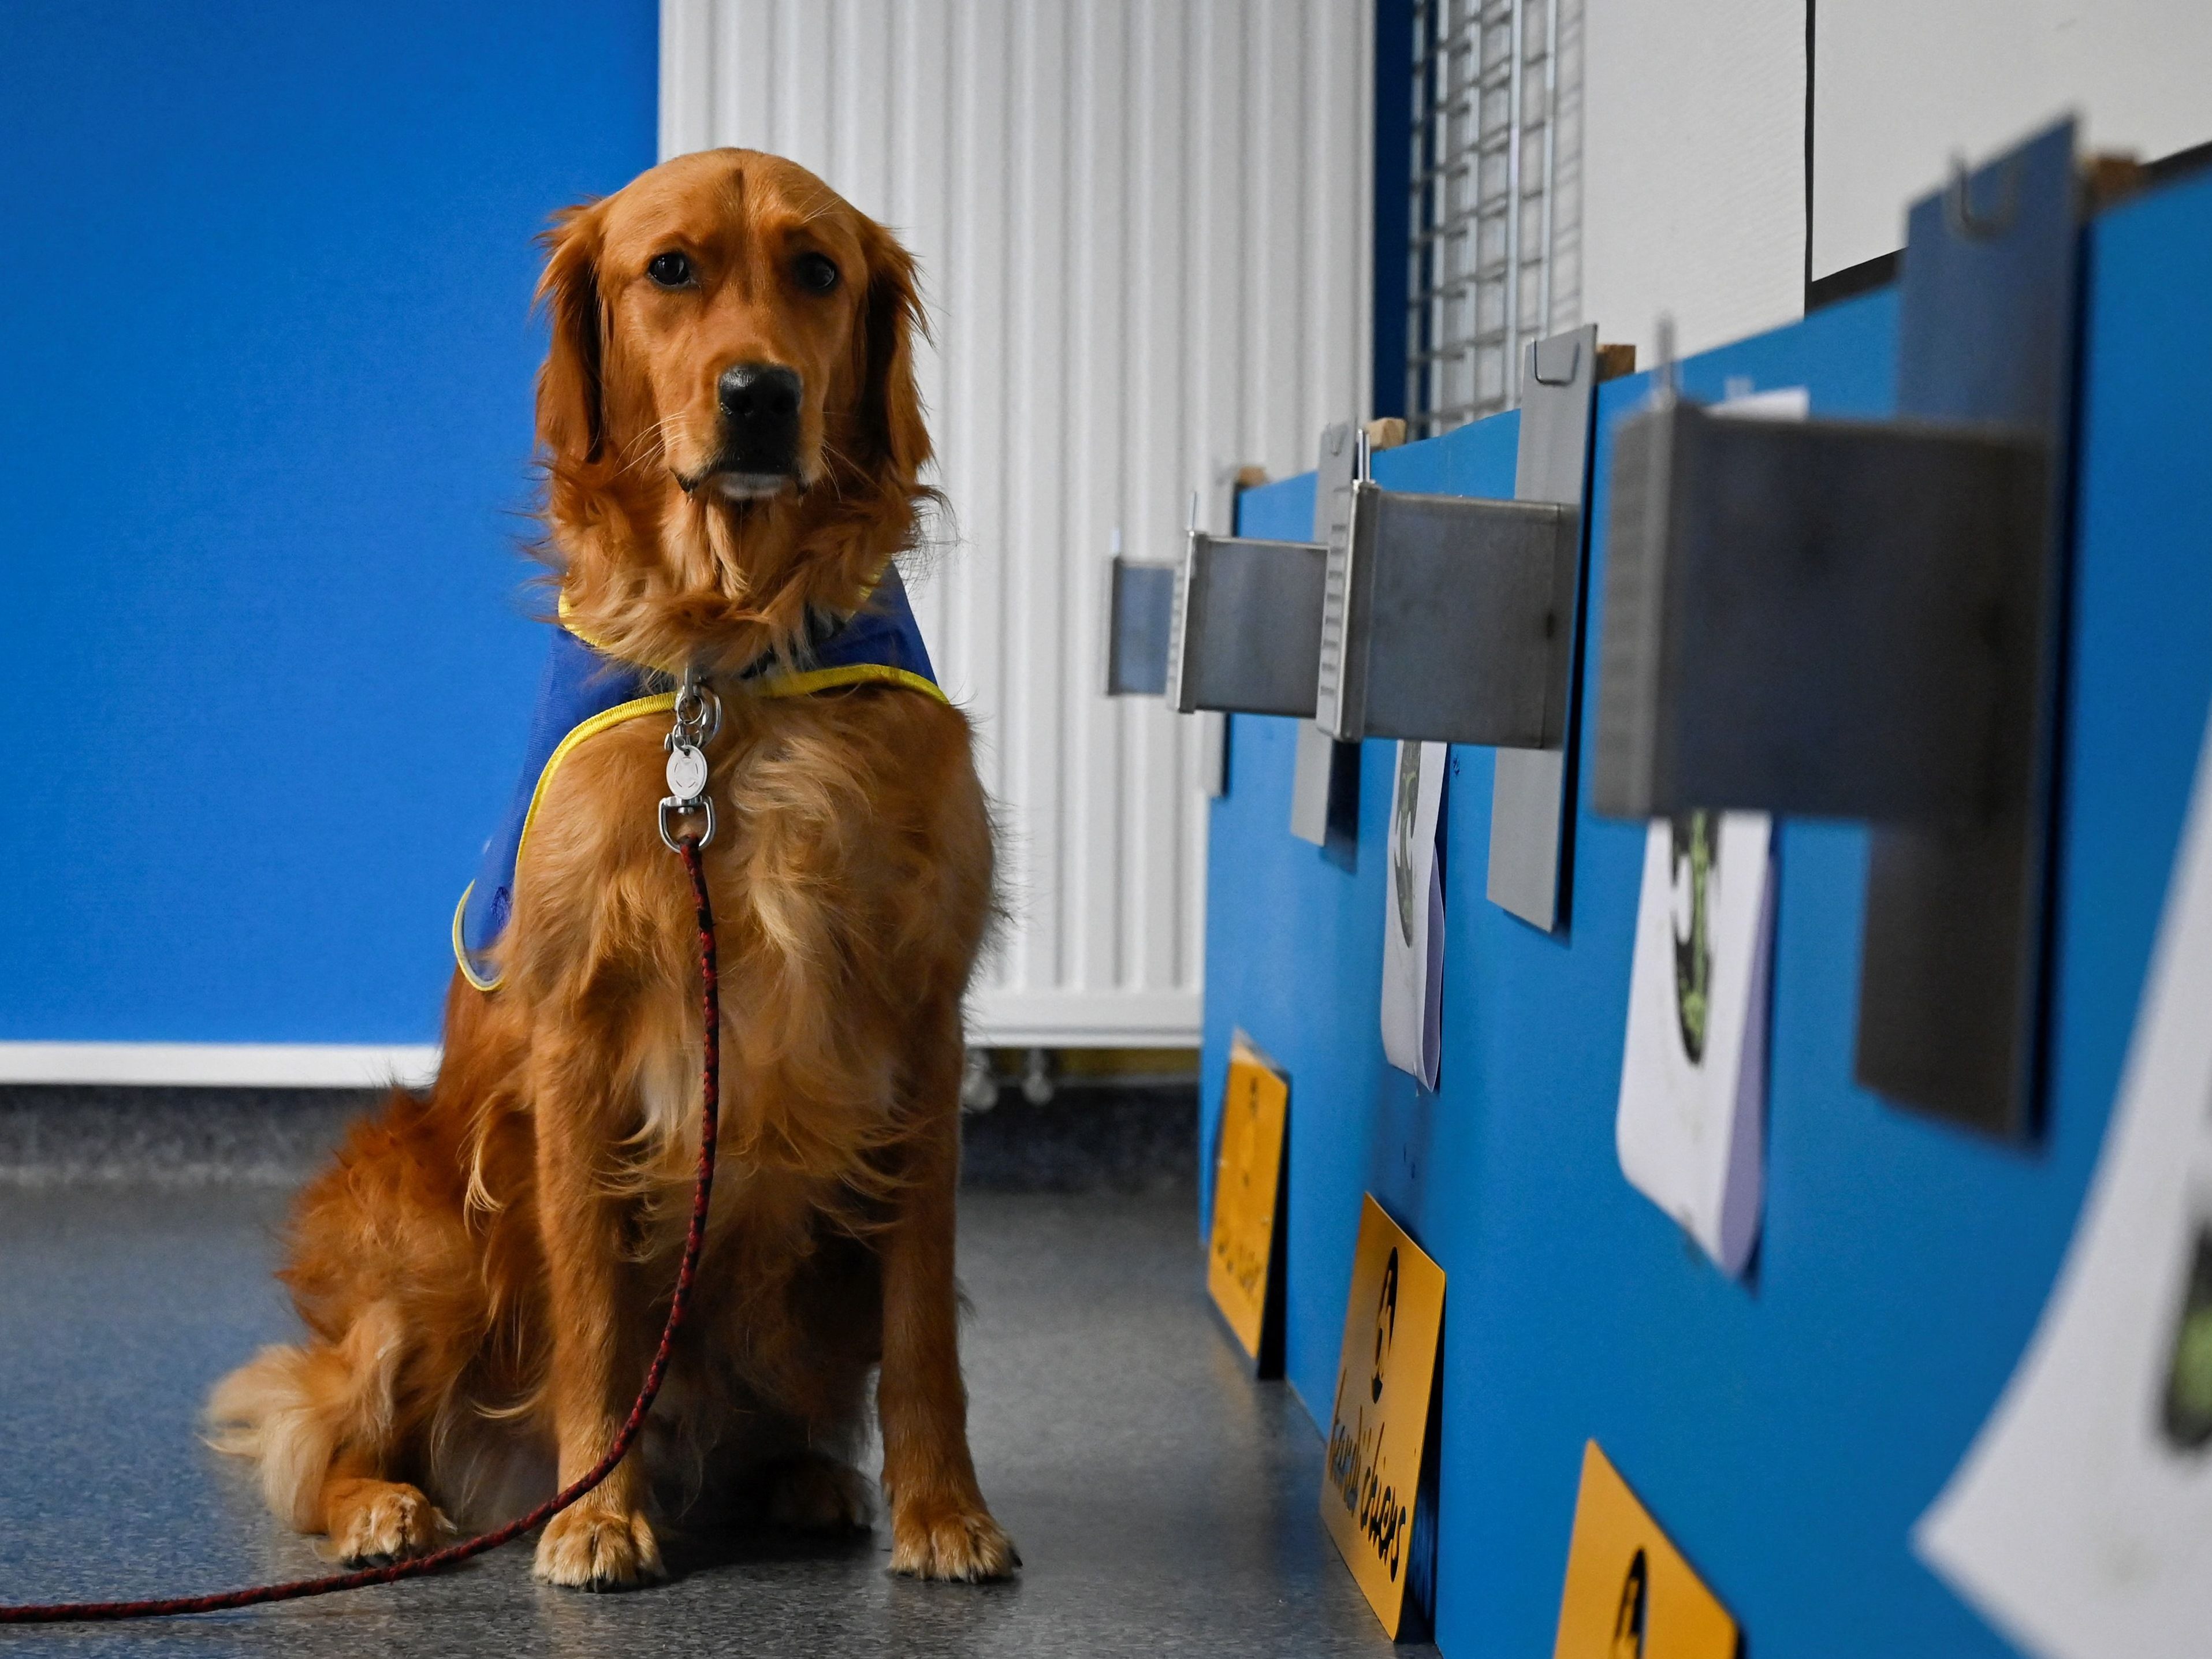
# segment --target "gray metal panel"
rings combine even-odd
[[[1326,844],[1333,775],[1339,745],[1320,727],[1310,720],[1299,724],[1294,769],[1291,827],[1292,836],[1317,846]]]
[[[1164,696],[1169,678],[1169,653],[1177,586],[1177,568],[1169,563],[1130,562],[1116,555],[1108,565],[1108,632],[1105,690],[1108,696]]]
[[[1741,422],[1678,405],[1652,409],[1625,425],[1617,443],[1594,797],[1600,811],[1626,817],[1736,806],[1873,822],[1856,1070],[1863,1084],[1897,1100],[1993,1133],[2020,1134],[2033,1124],[2038,1092],[2057,654],[2078,226],[2072,127],[2064,123],[1913,208],[1901,300],[1899,419],[1884,422]]]
[[[1647,410],[1620,423],[1614,436],[1602,630],[1598,648],[1598,696],[1592,784],[1593,809],[1606,816],[1632,819],[1652,817],[1660,795],[1658,760],[1669,605],[1674,435],[1678,428],[1669,411]]]
[[[1570,551],[1573,518],[1559,506],[1386,492],[1362,485],[1355,561],[1371,559],[1365,628],[1354,632],[1378,643],[1364,665],[1363,736],[1534,748],[1559,739],[1562,713],[1552,681],[1559,618],[1555,609],[1556,568]]]
[[[1314,709],[1325,549],[1312,544],[1214,537],[1195,532],[1186,566],[1179,707],[1188,708],[1311,717]]]
[[[1328,427],[1322,435],[1313,515],[1314,539],[1328,548],[1315,714],[1318,723],[1341,739],[1358,741],[1364,712],[1363,695],[1369,643],[1364,625],[1364,590],[1371,576],[1371,560],[1354,545],[1358,521],[1358,446],[1353,428],[1348,424]]]
[[[1672,456],[1662,500],[1632,498],[1654,488],[1645,476],[1624,480],[1609,602],[1595,796],[1602,811],[1628,817],[1729,808],[1889,822],[1984,821],[2023,790],[2006,688],[2038,652],[2036,594],[2021,579],[2021,551],[2040,536],[2045,470],[2040,447],[2005,433],[1901,422],[1747,422],[1679,404],[1637,416],[1621,433],[1620,447],[1640,469],[1647,454]]]
[[[1340,741],[1357,742],[1367,734],[1366,693],[1372,649],[1372,598],[1376,571],[1375,504],[1382,493],[1370,483],[1359,482],[1333,494],[1331,500],[1345,509],[1328,527],[1322,617],[1316,686],[1316,718],[1317,724]]]
[[[1293,835],[1325,848],[1333,841],[1356,844],[1358,741],[1336,742],[1322,727],[1337,726],[1346,677],[1348,651],[1358,650],[1364,672],[1365,640],[1353,637],[1346,599],[1347,568],[1354,524],[1354,486],[1361,473],[1361,446],[1358,429],[1349,422],[1329,426],[1320,435],[1313,519],[1314,539],[1325,548],[1323,605],[1316,660],[1316,699],[1307,711],[1326,718],[1301,730],[1294,778],[1291,828]]]
[[[2006,800],[1997,816],[1974,830],[1879,826],[1871,845],[1856,1073],[1866,1087],[1990,1132],[2019,1136],[2034,1127],[2041,1085],[2043,1001],[2063,558],[2076,312],[2078,199],[2074,124],[2069,119],[1912,207],[1900,296],[1899,407],[1901,416],[2002,423],[2032,438],[2053,461],[2027,506],[2041,514],[2013,575],[2025,607],[2018,623],[2029,643],[1998,689],[1996,790]]]
[[[1557,619],[1547,681],[1552,706],[1544,747],[1499,749],[1495,760],[1487,897],[1510,912],[1549,932],[1559,924],[1559,872],[1569,813],[1580,599],[1586,548],[1583,520],[1596,369],[1597,327],[1591,325],[1530,345],[1522,399],[1516,483],[1516,501],[1559,503],[1572,509],[1561,533],[1549,613]]]

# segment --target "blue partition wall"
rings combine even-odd
[[[529,314],[539,230],[556,207],[618,187],[654,160],[658,18],[639,0],[486,0],[244,6],[75,0],[0,9],[0,450],[8,459],[0,539],[10,640],[0,659],[0,1040],[427,1042],[436,1036],[452,908],[514,781],[544,642],[528,614],[532,378],[545,338]]]
[[[1455,747],[1449,787],[1442,1081],[1431,1096],[1383,1062],[1377,1025],[1391,745],[1372,743],[1363,760],[1360,857],[1349,873],[1286,832],[1295,727],[1285,720],[1235,719],[1231,788],[1212,817],[1202,1145],[1212,1145],[1232,1030],[1244,1028],[1291,1073],[1286,1347],[1289,1381],[1312,1409],[1331,1398],[1360,1191],[1370,1188],[1447,1269],[1437,1638],[1447,1655],[1536,1655],[1551,1650],[1583,1441],[1595,1437],[1743,1624],[1752,1654],[1969,1659],[2011,1650],[1911,1555],[1907,1530],[1947,1478],[2014,1365],[2062,1257],[2111,1109],[2212,693],[2212,180],[2200,177],[2103,216],[2087,237],[2087,323],[2059,839],[2048,1128],[2026,1150],[1987,1142],[1887,1105],[1850,1081],[1867,836],[1858,827],[1791,821],[1780,826],[1765,1227],[1750,1279],[1727,1280],[1620,1174],[1613,1140],[1643,830],[1591,815],[1588,764],[1578,776],[1569,928],[1547,937],[1485,902],[1492,751]],[[1882,292],[1683,365],[1689,393],[1808,386],[1815,414],[1881,416],[1893,398],[1895,297]],[[1510,495],[1517,422],[1510,415],[1376,459],[1385,487]],[[1641,375],[1600,387],[1586,664],[1601,617],[1612,427],[1650,391]],[[1244,533],[1304,536],[1311,520],[1310,476],[1245,495]],[[1587,756],[1596,701],[1587,678],[1581,714]]]

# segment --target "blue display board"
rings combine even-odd
[[[654,160],[658,19],[637,0],[485,0],[254,7],[76,0],[0,10],[0,446],[9,460],[0,534],[9,641],[0,658],[0,1040],[416,1042],[436,1037],[452,908],[514,782],[544,642],[528,600],[532,379],[545,339],[529,315],[539,231],[556,208],[619,186]]]
[[[1729,1281],[1619,1171],[1613,1137],[1644,830],[1592,816],[1587,763],[1578,776],[1568,927],[1548,937],[1485,902],[1492,751],[1455,747],[1449,787],[1442,1081],[1431,1096],[1383,1062],[1377,1025],[1392,746],[1371,743],[1363,758],[1360,856],[1348,872],[1287,833],[1294,724],[1237,716],[1230,792],[1213,809],[1208,903],[1203,1145],[1212,1145],[1231,1031],[1241,1025],[1289,1072],[1287,1376],[1310,1407],[1324,1411],[1334,1384],[1360,1192],[1371,1189],[1446,1268],[1437,1636],[1447,1655],[1537,1654],[1551,1650],[1583,1441],[1595,1437],[1743,1624],[1752,1654],[1969,1659],[2012,1651],[1910,1553],[1907,1529],[1943,1483],[2013,1370],[2066,1245],[2114,1097],[2212,692],[2212,179],[2197,178],[2103,216],[2087,237],[2087,325],[2063,763],[2047,1130],[2025,1150],[1989,1142],[1886,1104],[1850,1082],[1867,836],[1858,827],[1791,820],[1780,825],[1765,1225],[1749,1279]],[[1807,385],[1815,414],[1881,416],[1892,399],[1896,303],[1884,292],[1684,364],[1691,395]],[[1518,423],[1510,414],[1375,459],[1386,488],[1510,495]],[[1650,392],[1641,375],[1600,387],[1588,639],[1601,627],[1612,427]],[[1243,533],[1304,537],[1311,523],[1310,477],[1246,495]],[[1586,678],[1582,740],[1588,756],[1595,701]]]

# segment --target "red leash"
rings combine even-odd
[[[663,1382],[684,1318],[702,1251],[715,1166],[719,1097],[719,988],[711,904],[701,857],[702,839],[690,835],[669,839],[684,863],[695,891],[704,1016],[703,1100],[700,1151],[691,1215],[672,1303],[659,1344],[630,1413],[603,1459],[592,1469],[535,1509],[499,1528],[431,1553],[383,1566],[198,1596],[143,1601],[0,1606],[0,1625],[110,1621],[216,1612],[347,1591],[432,1574],[507,1544],[571,1506],[603,1481],[622,1461],[640,1432]]]

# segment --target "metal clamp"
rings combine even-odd
[[[1132,561],[1122,556],[1120,530],[1115,530],[1113,551],[1107,562],[1103,651],[1104,691],[1108,696],[1165,695],[1169,676],[1169,649],[1176,605],[1177,567],[1171,562]],[[1196,502],[1193,501],[1194,530]]]
[[[1488,896],[1547,931],[1556,925],[1583,567],[1583,507],[1598,353],[1595,325],[1530,344],[1526,354],[1515,498],[1509,501],[1391,492],[1361,479],[1346,484],[1330,512],[1316,720],[1339,742],[1376,737],[1488,745],[1502,750],[1494,794]],[[1507,763],[1504,750],[1528,757],[1528,764]]]
[[[1579,572],[1582,486],[1595,368],[1594,325],[1529,347],[1522,418],[1522,454],[1563,444],[1567,455],[1542,458],[1547,494],[1504,501],[1386,491],[1364,478],[1346,487],[1330,516],[1316,720],[1340,742],[1375,737],[1533,748],[1559,745],[1564,739]]]
[[[1899,418],[1887,422],[1740,422],[1667,398],[1622,424],[1615,441],[1594,793],[1597,811],[1627,818],[1729,807],[1866,820],[1874,824],[1855,1072],[1869,1089],[1990,1132],[2018,1135],[2032,1127],[2037,1096],[2063,497],[2075,328],[2076,195],[2074,126],[2069,120],[1913,205],[1900,294]]]
[[[1197,528],[1194,513],[1170,621],[1167,695],[1170,707],[1185,713],[1204,709],[1310,718],[1314,714],[1327,548],[1322,543],[1272,540],[1216,534]],[[1358,464],[1354,429],[1347,424],[1330,427],[1322,434],[1316,518],[1337,480],[1348,484]]]

